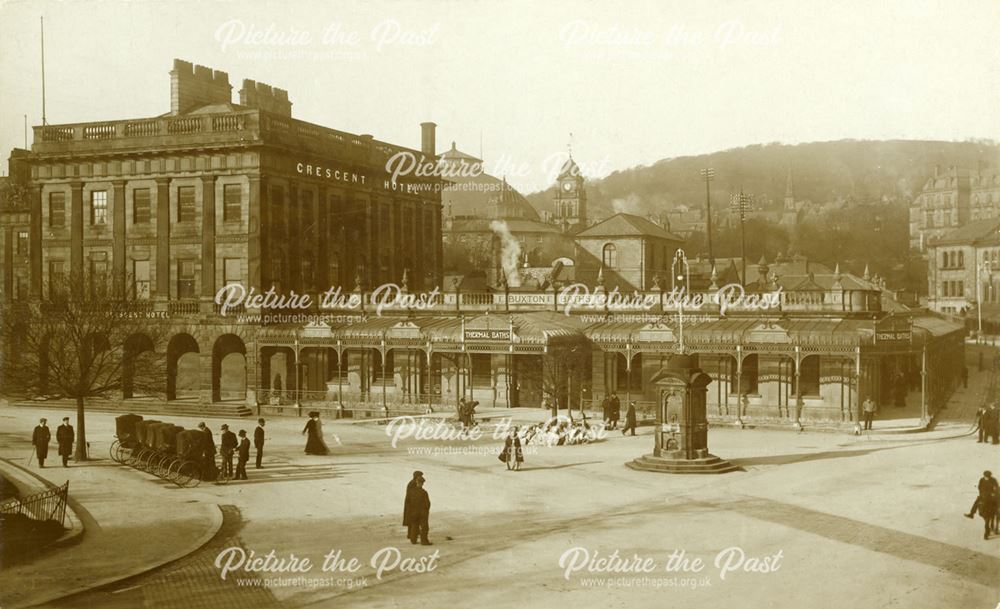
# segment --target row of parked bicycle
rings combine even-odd
[[[177,425],[157,420],[145,420],[141,415],[127,414],[116,417],[116,438],[110,449],[110,456],[115,461],[184,487],[194,487],[204,480],[225,484],[230,479],[215,464],[214,443],[206,431],[198,430],[189,430]]]

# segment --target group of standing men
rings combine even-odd
[[[621,414],[621,408],[620,401],[616,393],[612,392],[610,395],[606,395],[602,401],[602,416],[607,429],[617,429]],[[630,401],[626,411],[626,419],[625,424],[621,431],[623,435],[629,433],[634,437],[637,424],[637,416],[635,406],[635,401]]]
[[[616,430],[620,417],[620,400],[613,391],[610,395],[606,395],[602,401],[602,417],[608,429]]]
[[[238,456],[235,478],[247,480],[246,465],[250,457],[250,443],[245,430],[240,430],[237,435],[230,431],[228,425],[221,425],[220,450],[222,457],[222,469],[224,474],[234,478],[233,463],[233,455]],[[40,467],[44,467],[45,461],[48,457],[48,450],[52,435],[45,418],[41,418],[38,425],[34,429],[32,435],[32,445]],[[64,467],[68,467],[69,458],[73,454],[74,428],[69,422],[69,417],[64,417],[56,432],[58,451]],[[215,466],[215,443],[213,433],[203,421],[197,425],[199,430],[206,434],[206,441],[199,456],[203,462],[203,466],[213,470]],[[256,468],[261,470],[265,437],[264,432],[265,420],[261,417],[254,432],[253,444],[256,449]]]
[[[978,430],[978,443],[990,441],[994,444],[1000,443],[1000,411],[995,404],[992,403],[988,406],[983,406],[978,409],[976,415],[976,419]]]
[[[41,418],[38,425],[34,428],[32,436],[32,444],[40,467],[44,469],[44,463],[48,456],[48,449],[51,438],[51,432],[47,425],[47,418]],[[73,445],[75,436],[73,427],[69,422],[69,417],[64,417],[56,432],[56,438],[58,446],[58,453],[61,458],[64,467],[68,467],[68,461],[73,452]]]
[[[222,475],[239,480],[247,480],[246,465],[250,457],[250,441],[245,430],[239,430],[238,435],[232,432],[227,424],[223,424],[220,428],[221,432],[219,448],[222,456]],[[203,453],[203,467],[209,470],[214,470],[215,444],[213,434],[204,422],[200,422],[197,428],[207,435]],[[256,469],[262,469],[263,450],[265,441],[264,433],[265,419],[259,418],[257,427],[254,432],[254,445],[256,449]],[[233,465],[233,455],[237,455],[237,464],[234,476]]]

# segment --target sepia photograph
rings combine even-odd
[[[1000,6],[999,0],[548,0],[0,0],[0,609],[436,609],[442,607],[629,609],[994,609],[1000,606]]]

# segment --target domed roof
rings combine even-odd
[[[482,160],[458,150],[453,141],[451,149],[438,156],[442,162],[457,165],[467,165],[475,171],[450,171],[445,174],[449,184],[442,189],[442,205],[446,214],[453,217],[466,216],[474,216],[485,218],[497,216],[539,220],[539,215],[526,198],[503,180],[485,173]]]

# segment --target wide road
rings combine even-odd
[[[982,521],[962,518],[975,496],[975,485],[983,469],[999,470],[1000,448],[961,435],[961,421],[938,433],[875,439],[834,434],[747,430],[712,430],[711,452],[742,465],[745,471],[718,476],[675,476],[629,470],[623,463],[651,449],[649,429],[635,438],[613,435],[600,443],[529,450],[523,471],[509,473],[496,458],[500,443],[489,437],[478,440],[401,441],[394,448],[383,427],[372,424],[326,423],[330,457],[306,456],[299,419],[269,420],[265,469],[250,469],[250,481],[180,489],[124,467],[111,468],[131,497],[123,503],[121,519],[128,521],[128,502],[143,501],[143,488],[155,489],[158,509],[175,514],[193,503],[226,505],[224,529],[202,550],[176,563],[123,582],[69,597],[52,605],[65,608],[96,607],[427,607],[479,605],[497,607],[844,607],[994,607],[1000,599],[1000,538],[982,540]],[[423,470],[432,502],[430,547],[410,545],[400,524],[404,487],[415,469]],[[217,557],[253,552],[262,556],[274,550],[275,557],[312,559],[309,573],[250,573],[237,569],[222,581]],[[94,412],[87,417],[94,455],[102,456],[113,436],[113,416]],[[41,411],[10,408],[3,411],[5,429],[28,429]],[[3,434],[4,450],[25,451],[12,434]],[[321,572],[326,555],[339,555],[335,571]],[[252,430],[252,420],[229,421],[232,428]],[[223,420],[209,419],[215,432]],[[88,482],[77,473],[76,488]],[[188,428],[197,421],[177,419]],[[615,554],[622,560],[600,561]]]

